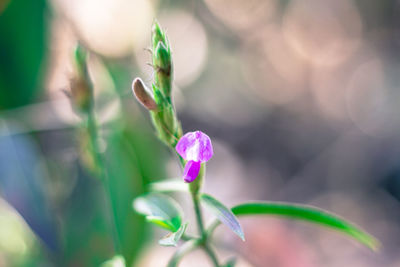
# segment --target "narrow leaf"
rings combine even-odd
[[[259,202],[255,203],[247,203],[238,205],[232,208],[232,212],[237,216],[248,215],[273,215],[286,217],[292,219],[302,220],[314,223],[331,228],[340,232],[345,233],[366,246],[375,251],[379,248],[380,244],[378,240],[361,229],[357,226],[343,219],[338,216],[318,208],[312,206],[295,204],[280,202]]]
[[[134,200],[133,205],[135,211],[145,216],[148,221],[168,230],[175,232],[181,227],[182,223],[182,209],[176,201],[170,197],[162,194],[154,193],[146,194],[139,197]]]
[[[169,180],[165,180],[149,184],[149,187],[150,191],[163,192],[173,192],[175,191],[188,192],[188,184],[184,183],[182,179],[167,179]]]
[[[178,243],[185,231],[188,223],[186,223],[182,225],[176,232],[167,234],[165,237],[160,240],[159,239],[159,244],[163,246],[177,246]]]
[[[243,231],[239,222],[235,216],[230,209],[229,209],[220,202],[211,196],[206,194],[202,194],[201,197],[202,202],[220,221],[226,225],[244,241],[244,235]]]

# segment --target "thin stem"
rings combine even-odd
[[[198,238],[191,235],[186,234],[184,233],[181,238],[182,240],[187,241],[195,239],[196,239]]]
[[[214,220],[216,221],[212,222],[206,231],[206,235],[208,239],[213,233],[216,228],[220,223],[220,221],[218,220]]]
[[[209,256],[213,263],[216,267],[219,267],[219,263],[217,257],[215,253],[211,247],[208,243],[205,243],[203,247],[204,247],[204,249]]]
[[[192,197],[194,205],[197,224],[198,226],[200,237],[201,243],[202,241],[202,246],[205,251],[208,255],[212,261],[215,267],[219,267],[220,266],[218,262],[218,260],[215,253],[209,244],[208,245],[207,235],[205,231],[203,221],[202,214],[199,201],[199,195],[197,192],[196,194],[192,194]]]
[[[200,238],[196,238],[189,236],[185,235],[181,238],[187,242],[178,250],[177,250],[173,257],[169,262],[168,267],[172,267],[177,266],[178,263],[183,256],[198,246],[201,245],[204,250],[212,261],[215,267],[219,267],[218,259],[214,251],[208,243],[207,236],[207,232],[205,231],[200,203],[199,194],[199,188],[193,191],[191,189],[191,194],[193,202],[198,230]],[[179,138],[178,138],[170,132],[163,122],[162,123],[163,129],[165,130],[179,142]],[[184,169],[186,161],[177,153],[176,153],[179,159],[180,164]],[[204,170],[200,173],[198,179],[203,179],[204,174]],[[170,149],[175,150],[175,146],[170,144]]]
[[[204,227],[203,223],[202,214],[199,202],[199,198],[198,194],[192,194],[192,197],[195,211],[196,219],[198,227],[199,234],[201,237],[202,239],[204,236]]]
[[[174,254],[168,264],[167,267],[177,267],[180,261],[184,256],[192,251],[198,247],[201,243],[199,239],[195,239],[190,241],[189,241],[182,245]]]

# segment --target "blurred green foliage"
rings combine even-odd
[[[30,103],[38,94],[43,89],[44,65],[44,61],[46,56],[48,28],[47,20],[48,12],[47,5],[45,0],[30,1],[18,0],[13,0],[8,3],[2,13],[0,13],[0,109],[6,109],[21,106]]]
[[[44,165],[49,164],[53,168],[47,168],[50,184],[34,181],[40,188],[53,210],[52,219],[57,222],[57,233],[52,233],[52,237],[60,242],[55,250],[48,249],[47,243],[35,238],[35,250],[29,250],[24,259],[6,258],[8,263],[14,266],[28,266],[46,262],[61,266],[97,266],[116,255],[113,245],[112,233],[114,226],[119,253],[123,255],[128,266],[132,266],[150,233],[145,227],[143,218],[132,212],[132,200],[143,192],[149,182],[157,178],[164,177],[162,165],[163,153],[159,151],[159,142],[150,130],[141,124],[140,128],[131,118],[133,114],[129,114],[131,102],[125,100],[126,92],[130,87],[131,78],[130,66],[108,62],[107,66],[114,82],[115,92],[107,92],[108,102],[119,98],[123,112],[106,125],[102,125],[106,133],[102,137],[106,143],[106,151],[102,154],[108,182],[103,186],[102,181],[95,178],[96,174],[86,168],[85,163],[76,161],[71,165],[65,165],[60,158],[49,157],[47,143],[40,142],[58,139],[59,132],[48,130],[25,134],[29,138],[35,140],[44,151],[38,151],[36,157],[42,161]],[[5,4],[5,9],[0,11],[0,111],[28,105],[36,100],[44,89],[45,65],[48,50],[49,10],[48,4],[45,0],[31,1],[15,0]],[[72,142],[77,139],[83,139],[82,131],[78,130],[79,124],[71,131],[62,131],[62,143],[72,147],[77,152],[86,150],[88,147],[80,147],[86,142]],[[71,184],[72,176],[77,176],[71,192],[59,202],[50,197],[48,190],[54,186],[57,179],[61,179],[63,184]],[[41,238],[40,233],[46,225],[40,225],[32,231]],[[11,163],[4,153],[4,164],[9,164],[11,169],[20,167]],[[3,179],[13,179],[13,177],[4,176]],[[17,187],[14,195],[20,194]],[[3,197],[10,192],[2,192]],[[3,187],[0,192],[8,189]],[[36,215],[41,217],[41,211]]]

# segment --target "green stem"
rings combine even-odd
[[[202,242],[202,246],[205,251],[212,261],[215,267],[219,267],[220,266],[218,262],[218,260],[215,253],[208,242],[207,235],[205,231],[200,204],[199,196],[198,192],[196,193],[191,193],[194,205],[195,212],[196,218],[197,223],[200,236],[200,241]]]
[[[177,267],[180,261],[184,256],[197,248],[201,243],[199,239],[195,239],[187,242],[180,247],[174,254],[168,264],[167,267]]]
[[[218,267],[220,266],[216,255],[212,248],[211,247],[208,243],[205,243],[203,247],[215,266]]]
[[[109,206],[109,210],[111,210],[112,218],[112,224],[111,229],[115,251],[119,254],[121,253],[121,248],[118,236],[117,225],[117,216],[116,211],[113,207],[112,203],[112,196],[111,191],[110,182],[108,178],[105,166],[99,149],[98,142],[98,130],[94,111],[92,106],[89,111],[87,115],[87,127],[90,138],[92,153],[95,161],[95,165],[98,172],[100,178],[103,183],[105,189],[108,196],[108,201],[107,205]]]
[[[198,238],[184,233],[181,238],[181,239],[185,241],[189,241],[195,239],[196,239]]]
[[[208,239],[213,233],[216,228],[220,223],[220,221],[218,220],[214,220],[216,221],[212,222],[206,231],[206,235]]]
[[[199,234],[203,240],[204,234],[204,227],[203,223],[202,214],[199,201],[199,197],[198,194],[192,194],[192,196],[194,207],[196,218],[197,223],[198,227]]]
[[[194,182],[189,185],[194,207],[196,220],[200,237],[201,238],[195,239],[191,239],[187,236],[185,236],[181,239],[189,240],[175,253],[168,266],[177,266],[178,262],[184,255],[192,250],[192,246],[196,246],[201,245],[204,250],[212,261],[215,267],[220,267],[218,260],[215,253],[208,242],[207,237],[207,233],[205,230],[203,220],[202,213],[200,205],[199,193],[205,174],[205,164],[202,164],[199,175]],[[177,155],[183,169],[185,166],[186,162],[178,153]],[[168,144],[172,150],[175,150],[175,144]],[[163,127],[162,130],[167,130],[167,127]],[[179,139],[175,135],[174,136],[178,141]],[[175,119],[177,122],[178,120],[176,117]],[[156,127],[159,132],[160,129]],[[189,244],[187,247],[184,245]]]

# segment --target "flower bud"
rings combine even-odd
[[[162,42],[158,42],[158,44],[154,52],[153,57],[153,62],[155,69],[156,73],[155,74],[156,84],[160,89],[166,98],[170,100],[171,90],[171,79],[172,65],[171,54],[169,50]]]
[[[156,68],[159,68],[168,75],[170,74],[171,62],[171,55],[169,49],[161,42],[159,42],[156,47],[156,48],[154,52],[154,64]]]
[[[168,45],[167,42],[166,37],[164,33],[159,25],[157,21],[155,21],[152,28],[152,46],[153,50],[155,50],[159,42],[161,42],[165,45],[167,46]]]
[[[80,77],[74,77],[70,79],[70,93],[68,93],[68,97],[69,95],[73,105],[73,107],[77,108],[78,110],[86,113],[88,112],[91,106],[92,102],[92,98],[90,85],[85,80]]]
[[[145,86],[143,82],[140,78],[136,78],[133,82],[132,85],[132,89],[134,94],[136,98],[146,109],[151,110],[155,110],[157,109],[157,105],[155,101],[148,91],[147,91]]]
[[[75,72],[74,76],[70,79],[70,94],[71,100],[73,105],[76,109],[85,113],[88,113],[91,107],[93,100],[93,88],[91,80],[88,72],[87,63],[87,53],[83,47],[79,43],[75,49],[74,54]]]

